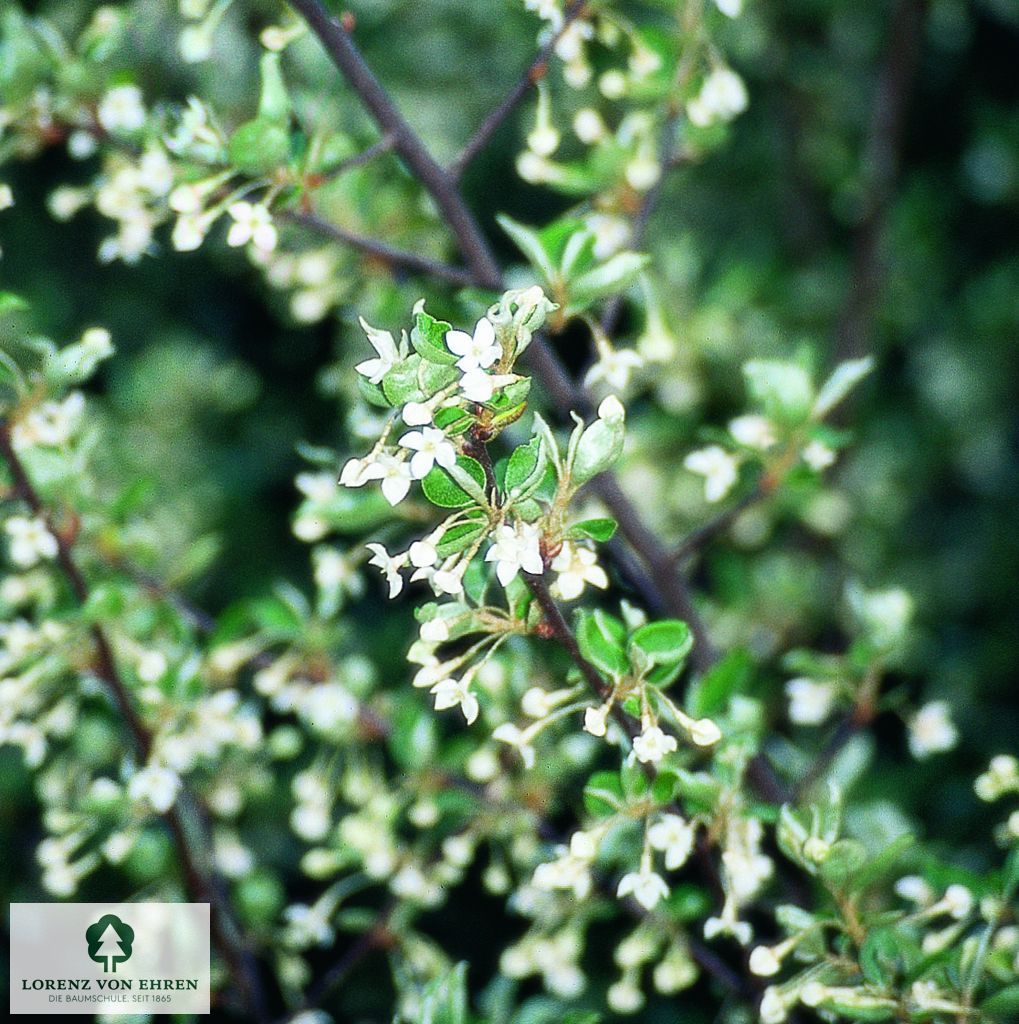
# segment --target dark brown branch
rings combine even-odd
[[[455,181],[459,181],[468,165],[488,143],[500,126],[520,104],[531,88],[546,75],[548,63],[553,54],[556,45],[571,24],[585,9],[587,0],[574,0],[565,11],[561,27],[542,48],[529,66],[503,99],[483,120],[473,135],[447,169],[449,175]]]
[[[434,159],[418,136],[398,111],[387,92],[376,78],[340,21],[331,16],[319,0],[289,0],[290,5],[303,16],[351,87],[356,92],[384,133],[392,137],[394,148],[431,196],[456,239],[477,283],[484,287],[496,289],[500,286],[501,275],[492,253],[477,223],[459,194],[455,181]]]
[[[188,792],[182,788],[177,800],[164,816],[174,841],[186,888],[193,901],[210,903],[213,939],[230,972],[248,1011],[255,1021],[267,1020],[265,997],[255,964],[240,935],[222,885],[211,864],[210,846],[207,834],[200,837],[204,849],[200,854],[192,842],[193,832],[204,827]],[[89,586],[75,559],[71,542],[54,524],[13,445],[9,424],[0,420],[0,456],[7,465],[12,479],[14,496],[22,500],[43,523],[57,541],[57,561],[78,604],[85,604],[90,594]],[[153,746],[152,736],[139,716],[118,670],[108,638],[99,624],[90,627],[95,650],[94,674],[107,686],[128,732],[139,765],[149,761]]]
[[[898,173],[909,99],[918,64],[925,0],[898,0],[892,12],[884,61],[878,73],[871,123],[864,158],[868,194],[855,233],[852,271],[846,302],[836,333],[836,344],[839,360],[859,356],[868,350],[874,307],[879,295],[882,272],[880,247]]]
[[[474,275],[469,271],[420,254],[392,246],[387,243],[349,231],[311,212],[288,211],[278,215],[279,218],[304,227],[333,240],[349,246],[394,268],[414,271],[438,278],[459,286],[468,286],[475,283]]]

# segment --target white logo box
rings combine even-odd
[[[208,1014],[210,993],[210,912],[208,904],[139,902],[135,903],[16,903],[10,905],[10,1014]]]

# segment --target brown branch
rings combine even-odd
[[[389,152],[394,148],[395,141],[391,133],[386,133],[377,141],[362,151],[347,158],[328,170],[316,175],[316,186],[334,180],[351,170],[365,165],[379,156]]]
[[[836,332],[836,345],[839,360],[861,355],[868,350],[874,308],[879,296],[882,274],[880,249],[899,167],[909,99],[918,64],[923,26],[924,0],[898,0],[892,12],[884,61],[878,72],[871,123],[863,160],[868,184],[864,207],[856,229],[851,277],[846,302]]]
[[[288,0],[291,6],[305,19],[351,87],[356,92],[384,133],[392,137],[394,148],[434,200],[457,242],[478,284],[495,290],[500,286],[501,275],[492,253],[476,221],[459,194],[455,181],[436,161],[396,107],[389,95],[371,70],[341,22],[332,16],[318,0]]]
[[[392,267],[414,271],[442,279],[459,286],[468,286],[475,283],[474,275],[469,271],[408,250],[403,250],[378,240],[357,234],[332,223],[312,212],[287,211],[276,215],[281,219],[299,225],[375,258]]]
[[[248,1011],[257,1022],[267,1020],[265,995],[253,958],[243,942],[229,906],[223,885],[212,866],[207,834],[199,837],[205,849],[200,853],[193,844],[193,834],[204,827],[188,792],[182,788],[177,800],[164,816],[174,841],[186,888],[193,901],[210,903],[213,939],[231,973]],[[90,589],[73,553],[71,541],[54,524],[13,445],[9,423],[0,419],[0,456],[7,465],[13,482],[13,491],[45,525],[57,542],[57,561],[78,604],[83,605],[89,599]],[[96,655],[95,674],[108,688],[128,732],[139,764],[147,762],[152,752],[153,739],[134,706],[127,688],[119,673],[108,638],[99,624],[93,624],[90,629]]]
[[[501,125],[524,99],[530,89],[547,74],[547,66],[557,44],[574,20],[584,12],[587,0],[574,0],[563,13],[563,24],[541,49],[532,62],[504,98],[485,118],[457,156],[448,166],[447,171],[452,180],[458,182],[469,164],[488,143]]]

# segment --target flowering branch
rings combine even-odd
[[[447,167],[447,172],[454,181],[459,181],[467,167],[484,148],[501,125],[519,105],[532,87],[546,75],[549,60],[557,44],[570,26],[584,12],[588,0],[572,0],[562,16],[562,23],[540,50],[529,66],[500,103],[486,116],[460,152]]]
[[[255,963],[239,932],[220,880],[212,866],[203,823],[187,792],[182,792],[164,815],[176,848],[186,888],[194,901],[211,903],[214,940],[230,972],[248,1011],[258,1023],[266,1020],[266,999]],[[64,532],[55,528],[48,510],[35,489],[13,444],[10,427],[6,420],[0,420],[0,456],[8,467],[13,483],[13,496],[23,500],[56,540],[56,558],[79,605],[85,605],[90,595],[89,586],[75,559],[71,544]],[[153,746],[152,736],[140,718],[118,670],[108,638],[100,625],[96,622],[90,628],[96,651],[95,674],[107,685],[129,734],[137,758],[142,765],[149,760]],[[205,848],[200,851],[192,845],[196,838]]]

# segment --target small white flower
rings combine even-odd
[[[601,380],[613,391],[624,391],[628,386],[632,372],[643,365],[644,361],[640,354],[631,349],[616,349],[606,344],[599,346],[599,359],[588,371],[583,381],[589,388]]]
[[[201,247],[212,222],[207,214],[182,214],[177,218],[170,238],[176,251],[185,252],[194,251]]]
[[[743,7],[743,0],[714,0],[716,6],[720,12],[730,18],[736,18],[741,14]]]
[[[777,441],[774,425],[766,417],[755,414],[747,414],[731,420],[728,426],[729,432],[734,439],[740,444],[763,451],[773,446]]]
[[[12,516],[5,522],[5,529],[10,538],[9,551],[10,560],[15,565],[22,568],[30,568],[42,560],[51,560],[57,556],[59,549],[57,540],[47,527],[43,519],[38,517],[30,518],[19,516]]]
[[[623,876],[617,888],[617,895],[620,899],[630,894],[648,911],[652,910],[661,899],[669,896],[669,889],[664,879],[656,873],[648,869],[643,869],[639,872],[631,872]]]
[[[463,593],[463,577],[467,567],[467,562],[462,562],[449,568],[445,567],[435,571],[431,576],[431,582],[434,589],[437,593],[455,596]]]
[[[708,502],[717,502],[726,496],[738,479],[738,460],[718,445],[712,445],[705,448],[692,452],[685,457],[684,464],[685,468],[705,478],[705,497]]]
[[[783,998],[781,991],[776,986],[769,986],[763,993],[759,1009],[761,1024],[782,1024],[787,1020],[789,1008]]]
[[[693,848],[695,835],[695,826],[678,814],[665,814],[648,829],[648,840],[652,848],[665,852],[665,867],[670,870],[677,870],[687,861]]]
[[[833,464],[836,459],[836,452],[820,441],[814,440],[806,445],[802,453],[803,458],[807,465],[816,472],[820,472]]]
[[[781,962],[770,947],[764,946],[757,946],[751,952],[748,964],[750,972],[760,977],[770,977],[778,973],[781,968]]]
[[[594,736],[598,737],[602,737],[606,735],[607,727],[607,718],[608,710],[604,706],[597,708],[589,708],[585,710],[583,727],[585,731]]]
[[[633,740],[633,749],[638,760],[643,763],[657,763],[668,754],[676,750],[678,746],[677,740],[657,726],[649,726]]]
[[[392,368],[400,358],[400,353],[391,333],[371,327],[364,319],[360,317],[359,322],[369,341],[377,353],[377,358],[364,361],[355,366],[355,370],[374,384],[379,384],[386,372]]]
[[[550,566],[558,574],[554,588],[558,596],[564,600],[573,600],[581,596],[587,584],[603,589],[608,588],[609,581],[604,569],[597,563],[597,554],[588,548],[566,542]]]
[[[273,224],[270,212],[264,204],[254,204],[240,200],[229,207],[228,212],[233,221],[227,236],[227,244],[232,247],[238,247],[251,242],[255,248],[264,252],[272,252],[276,247],[278,239],[277,230]]]
[[[410,466],[405,462],[388,453],[382,453],[363,470],[363,477],[367,480],[378,479],[382,481],[381,486],[382,493],[391,506],[399,504],[408,494],[412,479]]]
[[[410,461],[410,469],[413,479],[421,479],[428,474],[435,463],[446,469],[452,469],[456,462],[456,449],[441,430],[434,428],[426,428],[422,430],[409,432],[399,439],[400,445],[415,452]]]
[[[502,357],[502,347],[495,338],[494,325],[486,318],[482,318],[477,323],[472,336],[461,330],[449,330],[445,336],[445,342],[450,352],[461,357],[456,364],[465,374],[473,370],[488,369]]]
[[[166,813],[174,803],[181,786],[181,781],[176,772],[158,765],[150,765],[134,773],[128,784],[128,795],[132,800],[145,801],[158,813]]]
[[[573,129],[579,140],[588,145],[592,145],[605,137],[606,127],[599,113],[591,108],[582,108],[575,116],[573,122]]]
[[[789,717],[792,722],[801,725],[821,725],[830,715],[834,705],[835,695],[834,688],[830,683],[820,682],[801,677],[787,681],[785,688],[786,694],[789,699]]]
[[[970,890],[961,884],[953,884],[948,887],[941,902],[951,917],[960,920],[968,916],[972,911],[974,904],[973,896]]]
[[[146,114],[140,89],[133,85],[125,85],[113,88],[104,95],[97,108],[97,119],[102,127],[108,132],[135,132],[144,125]]]
[[[435,565],[438,559],[438,554],[434,544],[427,540],[420,540],[415,542],[410,546],[408,554],[411,564],[416,568],[429,568]]]
[[[368,564],[378,567],[385,577],[389,587],[389,599],[395,598],[401,591],[403,586],[403,579],[399,572],[405,563],[406,555],[390,556],[383,545],[376,543],[371,543],[365,546],[374,554]]]
[[[955,746],[958,738],[957,730],[951,720],[948,703],[941,701],[935,701],[927,704],[918,711],[909,722],[909,745],[911,753],[918,759],[924,759],[932,754],[949,750]]]
[[[528,734],[511,723],[504,723],[496,728],[492,734],[492,738],[513,747],[517,750],[523,761],[525,768],[530,769],[534,767],[536,757],[534,748],[530,744]]]
[[[745,85],[739,75],[727,68],[717,68],[707,76],[697,96],[690,100],[687,105],[687,113],[691,122],[700,127],[706,127],[718,121],[729,121],[747,108],[748,97]]]
[[[368,459],[352,458],[346,462],[341,471],[338,483],[342,486],[355,488],[362,486],[372,478],[365,474],[372,462]]]
[[[435,710],[444,710],[459,706],[468,725],[472,724],[477,719],[479,712],[479,704],[475,695],[471,693],[467,682],[450,677],[439,681],[429,690],[435,697]]]
[[[5,183],[0,183],[0,211],[6,210],[14,205],[14,196],[11,187]]]
[[[515,527],[505,524],[501,525],[495,533],[495,540],[485,556],[487,562],[496,561],[496,575],[502,586],[506,587],[515,578],[521,569],[529,574],[538,575],[543,574],[544,568],[540,547],[540,532],[535,524],[521,523]]]
[[[460,388],[465,397],[472,402],[483,403],[491,401],[495,388],[495,382],[493,377],[480,368],[476,368],[468,371],[461,376]]]
[[[446,620],[438,617],[429,620],[421,624],[419,634],[422,641],[432,645],[444,643],[449,639],[449,627]]]
[[[405,423],[409,426],[419,426],[430,425],[433,420],[433,410],[427,403],[409,402],[404,407],[402,413],[402,417]]]

